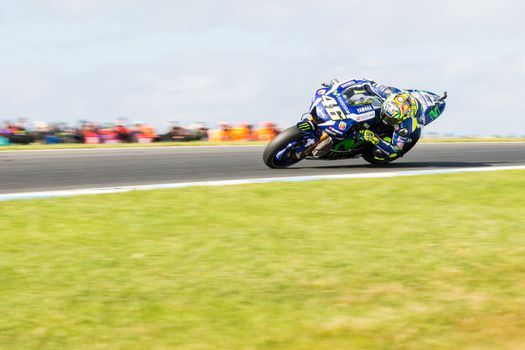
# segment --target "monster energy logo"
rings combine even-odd
[[[297,125],[300,130],[304,131],[308,131],[312,129],[311,125],[309,124],[311,123],[306,122],[302,122]]]

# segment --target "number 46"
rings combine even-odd
[[[329,114],[331,119],[334,120],[341,120],[346,119],[346,117],[335,99],[329,96],[323,95],[322,98],[322,104],[326,109]]]

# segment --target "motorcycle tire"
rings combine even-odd
[[[373,154],[374,147],[370,147],[372,148],[366,150],[362,155],[364,160],[371,164],[379,165],[382,164],[386,164],[398,159],[408,152],[409,151],[415,146],[419,139],[419,136],[418,138],[408,145],[408,146],[403,152],[401,156],[397,156],[393,158],[386,158],[382,160],[376,159]]]
[[[290,143],[301,138],[303,135],[301,131],[296,126],[292,126],[278,134],[266,147],[263,153],[263,160],[266,165],[270,168],[279,169],[286,168],[297,163],[303,159],[298,159],[290,155],[290,157],[280,160],[276,158],[277,154],[281,151]]]

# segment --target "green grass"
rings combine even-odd
[[[0,349],[316,349],[519,349],[525,342],[525,171],[494,172],[387,179],[349,180],[287,184],[264,184],[215,188],[193,188],[0,203],[2,234],[0,249]]]

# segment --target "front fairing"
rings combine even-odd
[[[312,115],[317,125],[331,136],[337,138],[345,138],[351,130],[355,130],[355,126],[359,124],[366,128],[370,128],[379,121],[380,105],[372,103],[368,100],[363,103],[354,101],[351,103],[345,98],[344,91],[348,88],[348,84],[337,84],[329,87],[318,89],[315,93],[310,106],[310,115]]]
[[[440,96],[434,93],[428,91],[420,90],[408,90],[411,94],[419,103],[419,109],[418,113],[420,121],[425,126],[431,123],[439,117],[443,112],[446,106],[445,101],[440,100]]]

